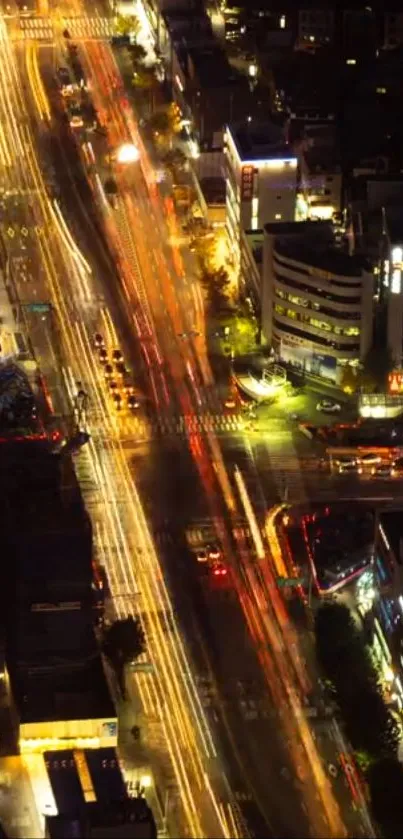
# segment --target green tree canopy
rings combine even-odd
[[[372,813],[382,830],[382,835],[388,839],[397,839],[403,836],[403,767],[397,759],[389,758],[383,758],[372,765],[369,770],[368,777]]]
[[[145,650],[145,636],[139,618],[130,616],[130,617],[116,621],[106,628],[104,635],[102,647],[104,654],[109,660],[116,672],[122,695],[125,695],[124,678],[124,669],[125,665],[137,659]]]
[[[372,760],[387,756],[396,756],[399,739],[399,731],[393,716],[385,703],[379,686],[377,677],[365,643],[364,633],[359,630],[348,608],[341,604],[326,604],[317,611],[315,619],[315,634],[318,659],[324,673],[332,685],[336,700],[343,717],[348,735],[355,749],[362,752]]]
[[[118,15],[116,19],[116,34],[125,36],[126,35],[131,35],[135,36],[139,34],[140,28],[140,23],[137,17],[135,16]]]

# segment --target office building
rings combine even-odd
[[[225,143],[227,230],[236,269],[239,271],[242,261],[242,232],[262,229],[266,223],[283,222],[293,222],[295,217],[297,182],[297,158],[289,145],[285,142],[283,129],[272,123],[253,121],[227,125]]]
[[[347,255],[334,247],[332,227],[329,222],[309,222],[266,224],[264,230],[261,323],[263,337],[274,349],[279,359],[336,382],[340,381],[344,365],[356,366],[365,356],[372,343],[373,278],[362,258]]]

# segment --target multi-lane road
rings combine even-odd
[[[328,772],[329,756],[337,765],[338,741],[329,737],[324,747],[307,722],[304,703],[317,677],[306,661],[303,644],[291,624],[275,582],[278,558],[273,532],[270,545],[249,522],[250,540],[238,523],[250,517],[249,496],[258,513],[286,491],[300,500],[308,492],[291,429],[283,422],[276,435],[255,444],[239,429],[223,420],[223,405],[208,360],[202,295],[188,255],[172,244],[171,228],[177,224],[171,203],[159,195],[152,165],[122,85],[114,55],[98,24],[95,38],[79,0],[69,6],[82,20],[74,29],[96,109],[105,124],[110,151],[107,164],[119,188],[112,206],[103,189],[105,155],[96,140],[79,132],[75,141],[66,127],[54,83],[54,67],[61,63],[63,21],[58,16],[49,28],[55,43],[15,37],[15,25],[0,24],[0,146],[2,171],[17,194],[17,224],[29,228],[28,241],[15,243],[15,281],[25,304],[44,299],[53,305],[47,321],[30,321],[32,341],[60,411],[68,411],[80,381],[88,392],[90,443],[77,458],[77,470],[94,526],[96,549],[107,570],[117,615],[142,614],[153,673],[136,674],[129,687],[140,696],[154,779],[168,805],[167,824],[170,835],[197,836],[271,835],[316,837],[367,834],[366,815]],[[151,407],[137,418],[116,416],[93,345],[94,332],[103,332],[109,350],[121,345]],[[201,577],[183,534],[199,519],[209,522],[209,538],[221,544],[229,574],[221,586]],[[124,167],[115,162],[113,152],[128,140],[140,149],[140,163]],[[317,471],[317,462],[309,455],[311,483],[321,492],[328,479]],[[22,273],[18,267],[21,254],[27,264]]]

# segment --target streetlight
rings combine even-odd
[[[128,164],[133,163],[138,161],[140,157],[140,153],[135,145],[131,143],[125,143],[120,146],[117,151],[116,155],[116,159],[118,163],[124,164]]]

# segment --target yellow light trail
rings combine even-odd
[[[11,149],[22,148],[25,162],[18,170],[27,187],[38,197],[35,207],[36,220],[44,232],[38,243],[45,266],[51,299],[56,309],[65,350],[72,366],[75,378],[89,381],[92,386],[95,418],[89,450],[94,472],[98,476],[107,543],[105,547],[105,565],[110,574],[112,593],[117,579],[127,592],[124,603],[116,599],[116,612],[122,615],[137,612],[139,606],[146,617],[150,656],[155,668],[153,676],[136,676],[144,707],[155,714],[163,726],[167,745],[176,776],[188,832],[195,837],[213,835],[229,836],[226,820],[221,817],[219,803],[206,785],[206,767],[216,755],[214,745],[189,665],[138,494],[114,428],[109,417],[100,371],[95,362],[85,318],[79,317],[80,303],[70,291],[80,283],[80,259],[66,232],[65,226],[49,200],[35,153],[20,95],[20,87],[8,43],[3,39],[2,45],[16,83],[11,96],[0,69],[3,82],[0,86],[0,109],[10,117],[4,123],[15,131],[15,141]],[[18,128],[17,112],[24,117],[23,129]]]

